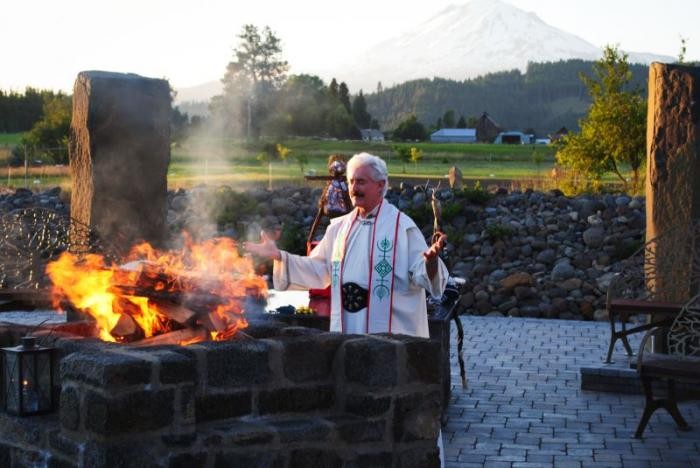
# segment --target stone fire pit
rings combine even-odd
[[[75,337],[50,338],[60,350],[59,406],[56,414],[22,419],[2,414],[0,418],[0,466],[112,467],[117,466],[231,466],[356,467],[379,466],[424,467],[439,466],[436,444],[441,408],[440,344],[435,341],[403,336],[363,336],[328,333],[267,320],[253,323],[245,332],[253,338],[242,338],[227,342],[206,342],[193,345],[139,348]],[[21,326],[0,327],[0,345],[11,346],[24,332]],[[68,325],[78,331],[79,324]]]

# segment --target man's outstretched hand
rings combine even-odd
[[[439,254],[445,246],[447,238],[446,234],[439,232],[433,236],[434,242],[429,247],[423,254],[427,262],[428,261],[437,258]]]
[[[260,257],[268,259],[280,260],[281,258],[280,250],[278,249],[274,240],[268,236],[265,231],[261,231],[261,242],[257,243],[249,242],[244,242],[244,247],[248,252]]]
[[[432,281],[437,272],[438,266],[437,258],[444,247],[448,236],[441,232],[436,232],[433,236],[434,241],[423,254],[426,261],[426,267],[429,278]]]

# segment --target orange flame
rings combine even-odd
[[[61,309],[61,303],[68,301],[74,307],[90,314],[95,319],[100,338],[106,341],[124,341],[124,336],[140,332],[147,338],[185,327],[183,323],[208,329],[213,340],[229,339],[248,324],[243,315],[246,300],[252,297],[261,298],[266,296],[267,289],[264,279],[256,275],[250,258],[240,256],[232,239],[218,238],[194,244],[189,236],[185,236],[185,247],[179,252],[162,252],[145,243],[134,246],[123,266],[108,264],[102,255],[88,254],[80,257],[64,252],[56,261],[48,263],[46,271],[53,284],[52,292],[54,307]],[[179,344],[190,344],[206,337],[181,340]]]

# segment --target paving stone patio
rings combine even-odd
[[[468,390],[461,389],[456,359],[452,356],[452,393],[447,422],[443,429],[447,467],[531,468],[548,467],[700,467],[700,401],[680,404],[682,414],[694,429],[689,432],[678,431],[671,417],[663,410],[656,411],[641,441],[632,437],[643,408],[643,396],[581,390],[580,368],[600,364],[607,349],[608,323],[597,322],[461,316],[465,334],[465,357],[469,382]],[[455,331],[453,326],[452,353],[456,351]],[[638,345],[638,340],[632,340],[633,347]]]

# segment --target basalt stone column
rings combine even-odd
[[[96,71],[79,72],[74,86],[73,109],[70,137],[70,164],[72,179],[71,216],[96,230],[100,238],[124,250],[136,241],[145,240],[158,246],[163,243],[166,233],[167,170],[170,158],[170,93],[168,81],[148,78],[136,75]]]
[[[647,130],[646,216],[647,220],[646,239],[658,238],[654,265],[663,265],[663,259],[678,258],[678,252],[682,247],[683,236],[672,234],[680,226],[689,226],[692,219],[700,218],[700,67],[654,63],[650,67]],[[691,297],[690,260],[688,256],[688,263],[679,262],[671,268],[647,266],[655,269],[654,283],[650,286],[660,292],[673,290],[676,297],[659,297],[667,300],[684,301]]]

